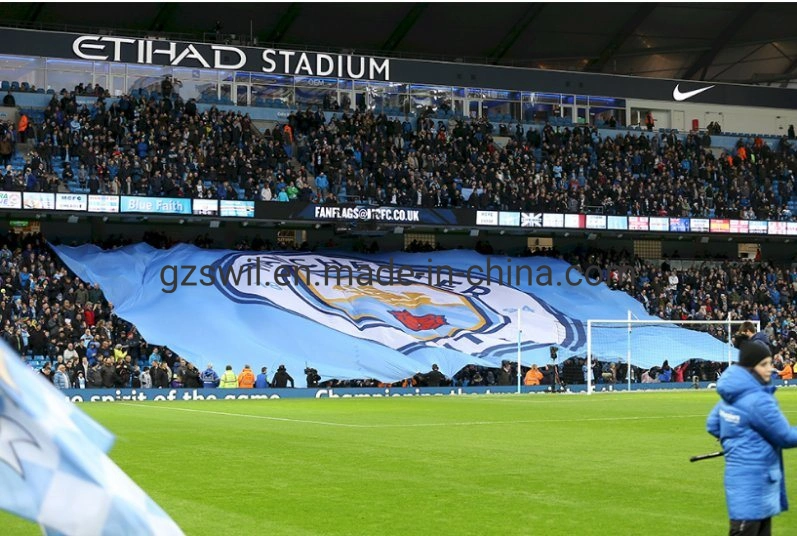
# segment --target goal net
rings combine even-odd
[[[676,368],[683,365],[683,379],[690,382],[695,374],[701,381],[714,381],[722,363],[731,363],[736,356],[731,337],[745,320],[681,321],[628,319],[624,320],[610,320],[596,319],[587,321],[587,352],[583,369],[584,382],[591,393],[594,384],[626,384],[630,390],[631,383],[676,381]],[[754,322],[759,330],[760,323]]]

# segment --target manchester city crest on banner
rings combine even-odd
[[[481,357],[494,356],[516,350],[519,328],[524,349],[576,341],[578,337],[577,323],[528,294],[495,281],[487,283],[483,278],[477,283],[462,269],[424,265],[403,265],[339,256],[333,257],[308,254],[233,254],[220,259],[213,272],[224,275],[216,279],[216,287],[230,299],[240,303],[264,304],[297,314],[348,335],[376,342],[405,353],[430,346],[450,349]],[[523,326],[518,326],[518,308]]]

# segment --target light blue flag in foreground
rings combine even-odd
[[[301,252],[263,253],[201,249],[185,243],[164,251],[139,243],[107,252],[92,245],[53,248],[64,262],[83,280],[99,284],[118,315],[135,324],[149,343],[166,345],[201,367],[211,361],[220,368],[229,363],[237,373],[246,363],[256,370],[265,365],[272,371],[284,363],[301,386],[301,372],[307,365],[316,368],[323,379],[375,378],[389,383],[429,370],[434,362],[449,377],[468,364],[500,367],[502,360],[517,360],[519,331],[523,364],[550,362],[548,348],[553,345],[560,347],[560,357],[586,356],[587,319],[625,320],[629,311],[638,319],[650,319],[641,304],[623,292],[610,290],[605,284],[569,286],[566,271],[571,265],[555,259],[536,257],[510,260],[463,251],[410,254],[402,253],[361,256]],[[648,368],[669,359],[673,365],[691,358],[716,359],[724,355],[723,343],[706,334],[680,328],[649,326],[634,329],[633,364]],[[595,335],[593,351],[600,359],[626,359],[628,331],[619,325]],[[517,281],[517,266],[528,267],[534,277],[530,286],[524,271],[521,283]],[[503,267],[502,285],[496,269],[487,283],[488,262]],[[547,266],[551,275],[549,285],[538,279]],[[507,267],[513,272],[511,284],[507,280]]]
[[[23,364],[4,342],[0,342],[0,508],[38,523],[46,534],[93,536],[139,535],[166,536],[183,534],[176,524],[118,467],[106,456],[114,437],[70,403],[49,383]]]

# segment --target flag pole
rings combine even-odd
[[[628,391],[630,392],[632,387],[631,386],[632,381],[631,378],[632,371],[631,364],[631,331],[632,329],[631,324],[632,314],[629,308],[627,312],[628,327],[627,332],[627,375]]]
[[[591,374],[593,361],[592,350],[592,320],[588,320],[587,339],[587,358],[584,373],[585,381],[586,379],[587,394],[591,395],[593,391],[593,379]]]
[[[518,308],[517,322],[518,328],[517,351],[517,391],[519,395],[521,392],[521,336],[522,332],[521,325],[521,308],[519,305]]]
[[[731,350],[733,346],[732,337],[731,313],[729,310],[727,319],[728,323],[727,329],[728,331],[728,366],[732,365],[732,350]]]

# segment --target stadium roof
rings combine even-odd
[[[278,44],[283,47],[427,58],[552,69],[587,71],[655,77],[787,86],[789,80],[797,79],[797,34],[793,29],[797,14],[797,4],[751,3],[396,3],[147,3],[125,4],[107,2],[99,3],[4,3],[0,25],[118,35],[161,36],[184,40],[214,40],[217,21],[221,26],[222,38],[232,44]]]

